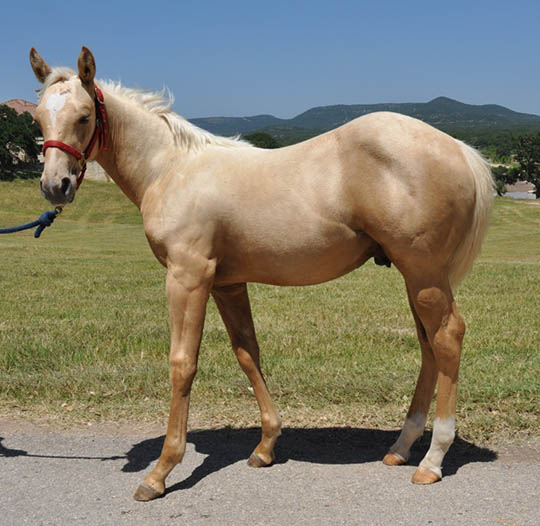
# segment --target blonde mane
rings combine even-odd
[[[230,138],[217,136],[196,126],[170,109],[174,102],[174,95],[166,88],[159,92],[155,92],[124,87],[120,82],[108,81],[96,81],[104,91],[129,100],[133,101],[150,113],[162,118],[167,124],[173,136],[177,146],[189,150],[198,151],[209,145],[238,148],[253,147],[250,143],[244,141],[238,136]],[[68,80],[77,75],[74,71],[66,67],[54,67],[37,93],[39,100],[51,85]]]
[[[53,67],[51,72],[46,78],[42,85],[37,91],[38,99],[40,102],[47,89],[55,83],[67,81],[76,76],[75,72],[69,68],[65,67]]]

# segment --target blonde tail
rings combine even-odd
[[[494,198],[493,181],[489,164],[479,152],[464,143],[457,141],[460,145],[473,174],[474,193],[475,199],[472,222],[469,230],[465,234],[451,261],[449,276],[451,285],[455,286],[460,283],[471,269],[474,261],[479,254],[487,229]]]

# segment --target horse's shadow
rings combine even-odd
[[[378,461],[382,459],[389,446],[397,439],[398,432],[372,429],[345,428],[285,428],[276,445],[276,463],[281,464],[293,460],[311,463],[332,464],[352,464]],[[227,427],[222,429],[198,430],[188,433],[188,442],[194,445],[197,452],[207,455],[186,479],[168,488],[167,492],[191,488],[207,476],[239,461],[245,460],[260,439],[260,428],[231,429]],[[122,468],[122,472],[138,472],[144,470],[159,457],[165,436],[138,441],[125,455],[110,456],[106,457],[32,454],[24,450],[10,449],[1,444],[4,437],[0,437],[0,457],[16,457],[20,456],[70,460],[77,459],[105,461],[127,459]],[[491,449],[480,447],[457,436],[444,461],[444,472],[446,476],[455,474],[462,466],[472,462],[490,462],[496,460],[498,454]],[[415,466],[419,463],[429,446],[430,433],[425,433],[423,437],[413,446],[409,463]]]
[[[332,464],[350,464],[379,461],[397,438],[399,432],[359,428],[292,428],[284,430],[275,447],[276,463],[281,464],[291,460],[313,463]],[[258,443],[260,436],[260,428],[237,429],[223,428],[219,429],[191,431],[188,435],[188,443],[194,444],[196,451],[207,455],[202,463],[185,479],[168,488],[168,493],[178,490],[191,488],[207,476],[239,461],[246,460],[252,450]],[[457,436],[444,461],[444,472],[446,476],[455,474],[462,466],[472,462],[490,462],[496,460],[498,454],[491,449],[480,447]],[[125,472],[136,472],[144,470],[159,457],[165,436],[140,441],[126,455],[128,461],[121,469]],[[412,447],[409,463],[415,466],[419,463],[429,446],[431,434],[427,433]]]
[[[92,456],[70,455],[42,454],[29,453],[28,451],[20,449],[9,448],[2,444],[4,437],[0,436],[0,458],[3,457],[7,458],[16,457],[42,458],[51,459],[74,460],[95,460],[106,461],[123,459],[128,457],[127,455],[117,456]]]

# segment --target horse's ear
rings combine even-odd
[[[35,75],[39,82],[43,83],[48,75],[51,73],[51,69],[49,66],[39,54],[33,46],[30,51],[30,60],[31,66]]]
[[[94,57],[91,51],[83,45],[78,59],[78,63],[79,77],[84,85],[89,88],[93,90],[94,79],[96,71],[96,67]]]

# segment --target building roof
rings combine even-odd
[[[21,99],[12,99],[5,102],[0,103],[0,104],[9,106],[20,114],[27,112],[31,114],[34,118],[35,109],[37,105],[31,102]]]

